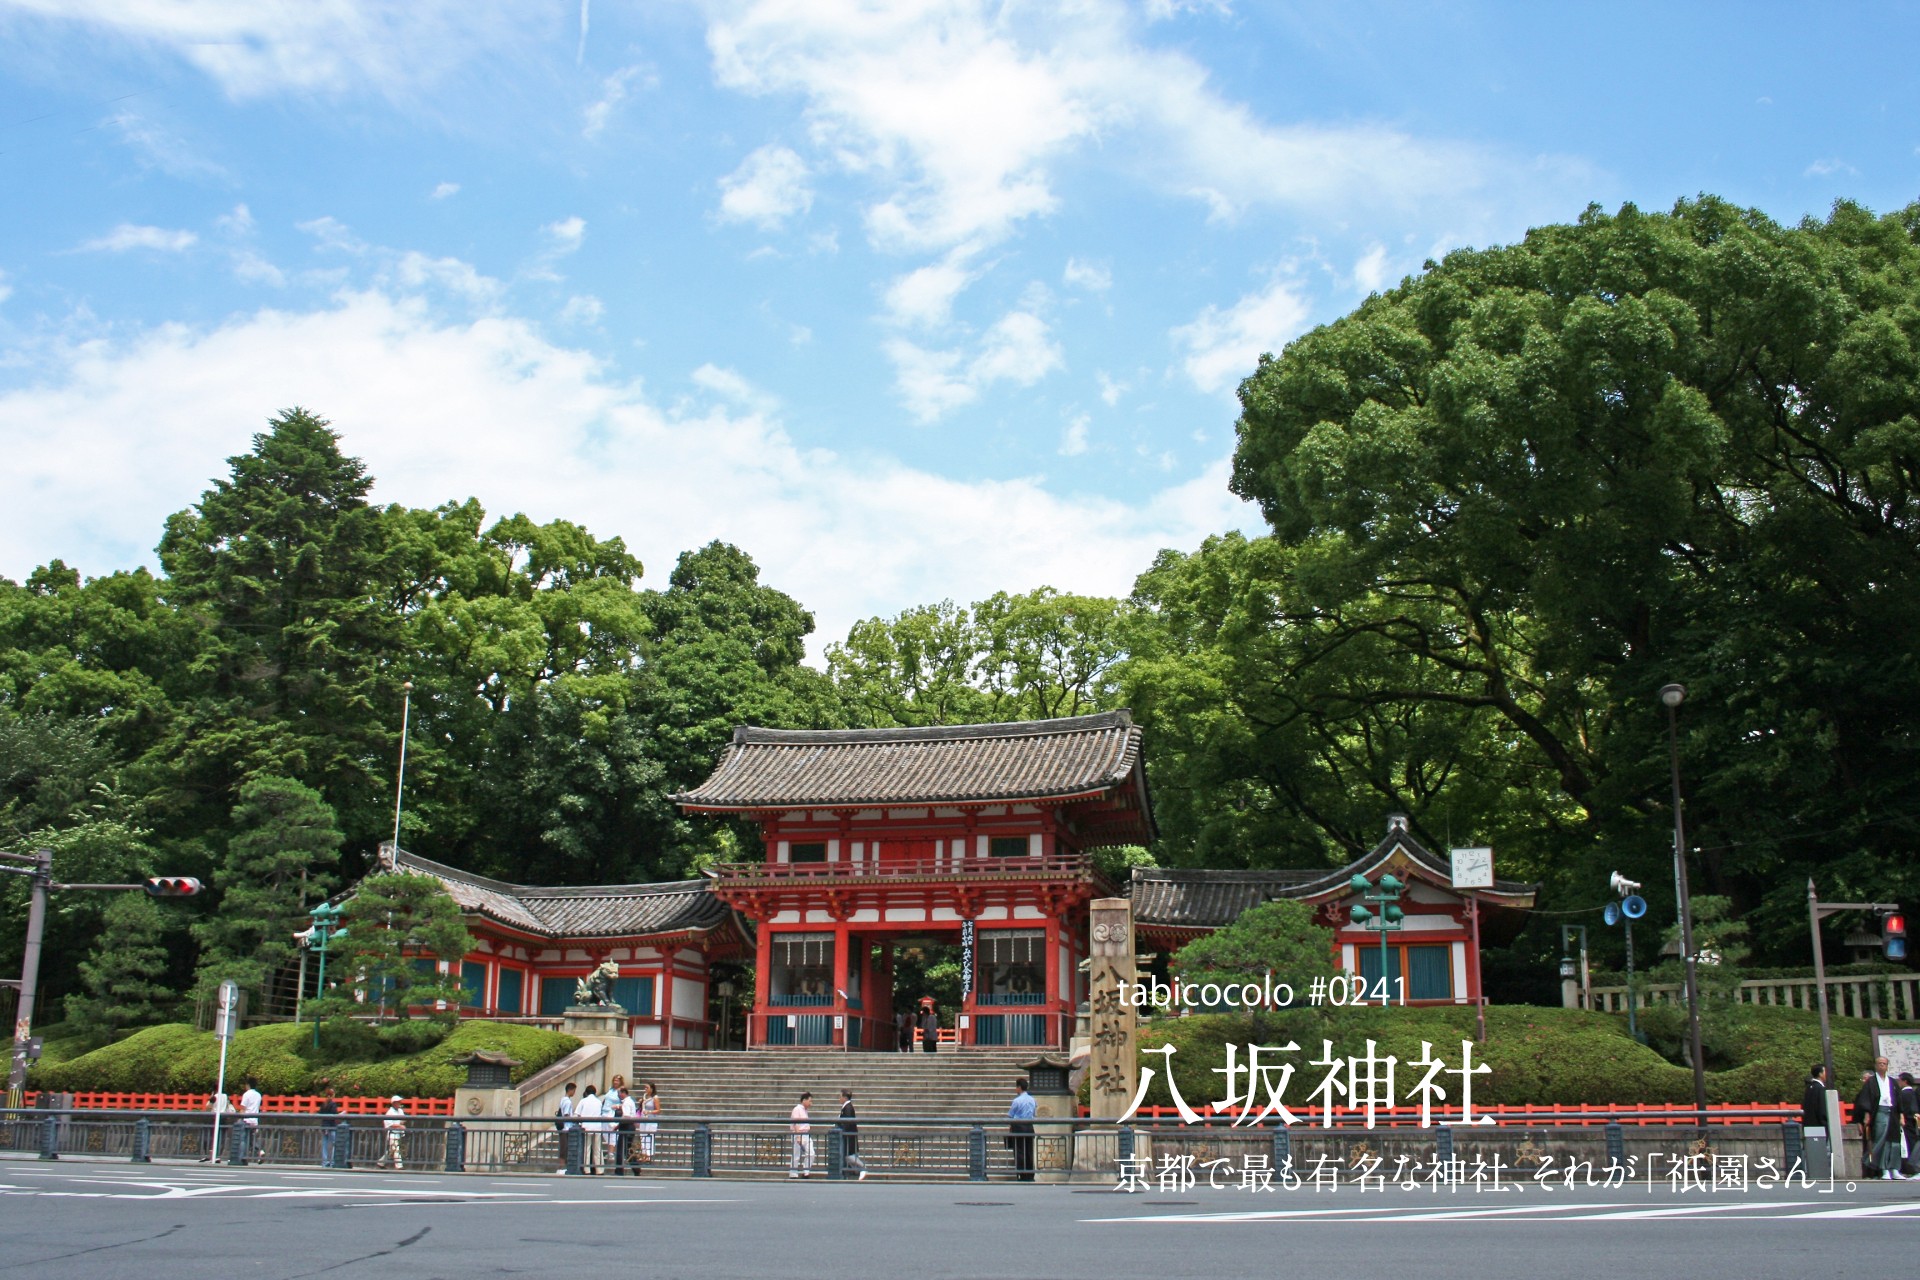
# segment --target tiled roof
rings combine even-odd
[[[1272,900],[1294,896],[1291,891],[1324,875],[1322,871],[1266,870],[1214,870],[1135,867],[1132,872],[1132,898],[1134,918],[1138,926],[1217,928],[1227,925],[1248,909]]]
[[[707,880],[569,888],[514,885],[447,866],[401,850],[395,858],[396,869],[437,877],[461,908],[535,935],[560,938],[623,937],[707,930],[725,921],[729,909],[712,893]]]
[[[679,804],[723,810],[866,804],[916,804],[1053,798],[1115,788],[1127,784],[1139,766],[1140,731],[1125,710],[1086,716],[1031,722],[904,729],[801,731],[740,727],[712,775],[699,788],[672,797]]]
[[[1325,900],[1324,895],[1343,895],[1353,874],[1370,875],[1398,854],[1405,856],[1430,882],[1444,886],[1451,882],[1450,864],[1418,843],[1396,817],[1382,842],[1345,867],[1301,870],[1219,870],[1137,867],[1132,870],[1130,889],[1136,925],[1143,927],[1180,928],[1218,928],[1230,923],[1244,911],[1268,901],[1284,898]],[[1477,891],[1485,902],[1496,907],[1531,908],[1537,885],[1498,879],[1490,888]]]

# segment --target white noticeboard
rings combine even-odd
[[[1889,1075],[1896,1077],[1905,1070],[1920,1078],[1920,1032],[1908,1030],[1888,1030],[1875,1027],[1870,1031],[1876,1057],[1885,1056],[1889,1061]]]
[[[1451,884],[1456,889],[1478,889],[1489,888],[1494,884],[1493,865],[1493,851],[1489,846],[1451,849]]]

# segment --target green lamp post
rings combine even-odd
[[[324,902],[310,912],[313,921],[310,948],[319,957],[317,995],[324,995],[325,985],[326,959],[329,943],[332,939],[346,937],[346,930],[339,927],[339,921],[343,913],[340,907]],[[313,1043],[317,1049],[319,1041],[320,1021],[317,1015],[314,1020]]]
[[[1388,954],[1388,933],[1402,928],[1404,913],[1398,902],[1406,886],[1391,873],[1382,875],[1377,882],[1369,881],[1364,875],[1357,873],[1350,878],[1350,888],[1366,902],[1375,904],[1373,908],[1357,903],[1350,908],[1350,919],[1355,926],[1376,928],[1380,934],[1380,979],[1383,1006],[1390,1002]]]

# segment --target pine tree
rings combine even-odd
[[[117,895],[103,913],[102,928],[89,959],[79,964],[79,973],[87,994],[72,993],[66,1000],[66,1020],[89,1032],[111,1035],[123,1029],[163,1021],[176,994],[163,983],[168,969],[168,953],[163,937],[167,922],[160,907],[143,894],[124,893]]]
[[[232,814],[232,831],[224,862],[213,878],[219,898],[215,912],[194,929],[203,949],[196,984],[203,993],[229,977],[258,997],[282,967],[295,958],[294,934],[307,925],[307,903],[325,897],[343,840],[330,807],[315,790],[289,778],[261,777],[245,784]]]
[[[373,875],[360,882],[343,916],[344,933],[330,950],[330,974],[338,974],[341,985],[315,1006],[316,1016],[334,1016],[378,1009],[406,1019],[414,1008],[430,1008],[439,1001],[456,1010],[463,996],[459,968],[462,957],[474,947],[458,906],[436,878],[404,872]],[[452,972],[440,974],[436,961],[447,964]]]

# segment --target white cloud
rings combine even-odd
[[[12,295],[13,290],[8,281],[7,273],[0,271],[0,303],[4,303]]]
[[[458,193],[461,189],[461,184],[449,181],[442,181],[435,186],[431,193],[430,198],[440,200],[448,198]]]
[[[1095,149],[1146,183],[1200,200],[1216,217],[1232,217],[1252,205],[1274,205],[1323,214],[1390,208],[1426,212],[1435,200],[1465,200],[1512,215],[1515,189],[1590,186],[1587,166],[1560,158],[1517,157],[1467,143],[1420,138],[1381,124],[1266,121],[1213,87],[1206,68],[1182,51],[1142,43],[1143,19],[1120,0],[1090,0],[1067,7],[1010,7],[979,0],[873,0],[867,3],[759,0],[724,9],[707,31],[719,84],[754,95],[799,95],[818,158],[872,184],[865,222],[875,244],[900,251],[939,251],[969,240],[991,245],[1025,221],[1058,208],[1052,172],[1062,159]]]
[[[231,213],[219,216],[215,221],[220,229],[232,235],[242,237],[251,235],[256,226],[255,220],[246,204],[240,203],[235,206]]]
[[[285,286],[286,280],[285,274],[278,266],[254,250],[244,249],[233,253],[232,266],[235,277],[244,283],[261,284],[277,287]]]
[[[1059,454],[1070,457],[1082,455],[1087,451],[1090,420],[1089,415],[1081,414],[1070,421],[1064,433],[1058,449]]]
[[[643,67],[636,65],[623,68],[606,77],[602,83],[600,96],[583,110],[582,137],[593,139],[604,130],[614,110],[629,97],[635,81],[641,81],[643,87],[652,87],[655,79]]]
[[[1206,393],[1232,387],[1254,371],[1260,354],[1280,352],[1285,343],[1305,329],[1311,313],[1308,302],[1285,280],[1275,279],[1263,290],[1245,295],[1225,310],[1210,304],[1192,323],[1171,330],[1170,336],[1187,351],[1183,369],[1195,386]]]
[[[559,315],[562,323],[591,325],[597,323],[604,314],[604,304],[594,295],[575,295],[570,297]]]
[[[1039,316],[1027,311],[1013,311],[1002,317],[988,332],[983,349],[970,368],[970,377],[975,384],[983,386],[998,381],[1010,381],[1020,386],[1030,386],[1065,364],[1061,349],[1051,338],[1049,326]]]
[[[1116,406],[1128,387],[1126,383],[1117,381],[1104,371],[1099,371],[1095,376],[1100,389],[1099,393],[1102,400],[1109,408]]]
[[[749,222],[766,229],[776,228],[790,217],[808,211],[814,195],[807,185],[808,167],[798,154],[784,146],[766,145],[749,154],[734,171],[719,181],[722,192],[719,216],[724,221]]]
[[[184,179],[223,179],[228,176],[224,168],[204,155],[170,128],[130,110],[118,112],[106,122],[127,146],[135,152],[143,166],[157,169],[173,177]]]
[[[548,224],[541,229],[548,239],[550,251],[557,255],[569,254],[577,250],[583,242],[586,225],[585,220],[578,216],[571,216],[565,219]]]
[[[1383,245],[1375,244],[1357,261],[1353,270],[1353,283],[1362,291],[1370,294],[1380,291],[1390,280],[1390,267],[1387,251]]]
[[[1046,322],[1031,310],[1014,310],[1002,316],[983,337],[971,359],[960,349],[932,350],[901,338],[890,339],[884,347],[896,370],[896,388],[909,409],[921,422],[931,422],[978,399],[984,390],[1000,381],[1028,387],[1064,364],[1063,355]]]
[[[52,25],[71,24],[114,35],[142,48],[172,52],[215,80],[231,97],[246,98],[283,93],[337,92],[362,87],[396,97],[495,52],[513,55],[540,39],[551,27],[551,15],[538,5],[474,5],[462,0],[410,0],[402,5],[375,0],[330,0],[326,3],[276,3],[271,0],[168,0],[164,3],[127,3],[123,0],[7,0],[15,15]]]
[[[1123,594],[1161,546],[1190,547],[1209,532],[1253,525],[1253,514],[1226,491],[1226,460],[1137,504],[1060,493],[1031,478],[963,482],[881,457],[856,459],[797,445],[768,413],[702,406],[663,409],[585,352],[551,344],[531,322],[501,313],[447,321],[423,300],[386,288],[344,293],[321,311],[260,310],[207,328],[173,324],[122,337],[34,347],[32,383],[0,393],[0,443],[10,462],[0,474],[0,572],[16,578],[55,555],[97,573],[150,560],[165,515],[194,501],[272,412],[297,403],[327,416],[377,479],[376,500],[425,506],[473,494],[493,512],[578,520],[601,536],[621,535],[646,561],[649,583],[663,582],[677,553],[723,537],[756,556],[768,581],[802,600],[820,618],[819,642],[843,637],[852,621],[940,598],[971,599],[1048,584],[1070,591]],[[709,388],[731,385],[722,369],[702,376]],[[529,423],[539,423],[541,448],[527,450]],[[927,512],[959,512],[966,520],[928,520]]]
[[[1067,286],[1079,288],[1094,292],[1103,292],[1110,288],[1112,283],[1111,268],[1105,264],[1085,262],[1077,258],[1069,258],[1063,272],[1063,281]]]
[[[485,303],[497,298],[502,291],[499,281],[481,274],[469,263],[453,257],[432,258],[416,251],[410,251],[401,256],[394,269],[395,278],[407,289],[417,291],[430,285],[476,303]]]
[[[172,253],[182,252],[197,243],[198,237],[191,231],[123,223],[105,235],[85,242],[78,246],[79,251],[102,252],[124,252],[138,249]]]
[[[778,401],[774,396],[757,387],[735,370],[719,366],[709,362],[695,369],[689,376],[694,383],[723,400],[753,413],[771,414],[778,408]]]
[[[961,246],[938,262],[918,268],[897,278],[888,288],[885,301],[890,318],[897,323],[930,326],[944,324],[950,316],[953,300],[977,277],[965,264],[971,253],[970,246]]]
[[[1852,165],[1838,157],[1819,158],[1807,166],[1803,173],[1804,177],[1823,177],[1837,174],[1858,175],[1858,170]]]
[[[346,225],[329,215],[295,224],[297,229],[310,235],[316,240],[318,249],[335,250],[355,255],[363,254],[367,249],[367,245],[356,237]]]

